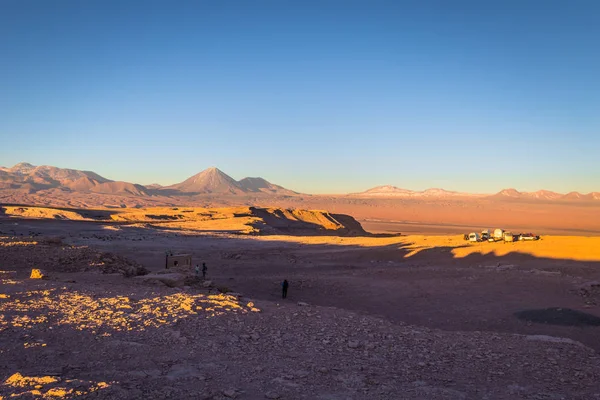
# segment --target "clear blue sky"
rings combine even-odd
[[[520,190],[599,191],[600,187],[600,4],[597,0],[479,1],[221,1],[1,0],[0,9],[0,165],[10,166],[20,161],[91,170],[114,180],[168,184],[177,182],[214,165],[236,178],[259,176],[295,190],[317,193],[351,192],[386,183],[412,189],[435,187],[476,192],[494,192],[509,186]]]

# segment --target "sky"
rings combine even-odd
[[[2,0],[0,4],[0,166],[11,166],[20,162],[94,171],[108,178],[144,184],[173,184],[214,165],[236,179],[257,175],[288,188],[309,193],[353,193],[386,184],[417,190],[433,187],[489,194],[511,186],[520,190],[600,191],[600,2],[595,0],[445,1],[310,1],[252,1]]]

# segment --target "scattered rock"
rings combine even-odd
[[[0,279],[15,279],[17,275],[17,272],[15,271],[0,271]]]
[[[47,279],[47,275],[44,270],[38,269],[32,269],[30,276],[30,279]]]
[[[297,305],[300,306],[309,306],[309,304],[305,302],[298,302]]]
[[[211,280],[207,280],[205,281],[204,281],[202,285],[203,285],[203,287],[207,288],[212,286],[213,282]]]
[[[360,346],[360,342],[358,341],[352,340],[347,343],[347,346],[350,348],[358,348]]]
[[[233,389],[226,389],[228,390],[223,390],[222,393],[225,397],[230,398],[236,398],[237,396],[237,391]]]
[[[171,273],[161,274],[155,273],[157,274],[148,274],[137,278],[146,281],[158,281],[164,284],[169,287],[180,287],[184,286],[186,276],[182,274],[178,273]]]
[[[167,379],[173,380],[187,378],[194,378],[204,380],[207,378],[198,370],[198,368],[192,365],[177,364],[173,365],[167,375]]]
[[[556,343],[561,343],[570,344],[582,347],[588,347],[583,344],[577,341],[568,338],[556,337],[545,335],[528,335],[524,338],[529,341],[538,341]]]
[[[265,398],[270,399],[274,399],[274,400],[282,398],[280,397],[282,396],[278,393],[273,391],[270,391],[265,394]]]

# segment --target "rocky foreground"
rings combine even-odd
[[[173,289],[162,286],[148,286],[120,275],[64,274],[52,280],[3,279],[0,297],[0,380],[0,398],[35,398],[162,399],[554,399],[600,399],[600,358],[594,351],[576,342],[543,336],[523,336],[480,332],[470,333],[437,331],[414,326],[392,324],[380,319],[339,310],[285,302],[256,304],[242,297],[210,293],[200,288]]]
[[[126,259],[81,246],[68,246],[59,241],[40,238],[3,238],[0,242],[0,301],[0,399],[79,398],[118,399],[522,399],[600,399],[600,356],[590,348],[569,339],[480,332],[449,332],[402,324],[334,308],[325,308],[285,300],[278,302],[254,301],[237,294],[224,294],[199,282],[172,288],[148,277],[126,277],[144,272],[141,266]],[[43,267],[48,279],[28,279],[33,266]]]

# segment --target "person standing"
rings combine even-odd
[[[287,296],[287,293],[289,285],[289,283],[286,278],[282,283],[282,297],[284,300]]]
[[[195,272],[196,278],[199,278],[200,269],[198,263],[195,267]]]
[[[203,278],[204,279],[206,278],[207,268],[206,264],[207,263],[203,262],[202,270]]]

